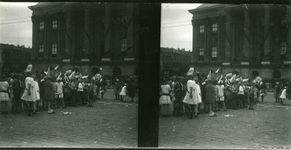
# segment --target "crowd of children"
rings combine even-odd
[[[29,116],[36,113],[41,110],[47,111],[47,113],[51,114],[55,113],[54,110],[60,108],[65,108],[68,106],[74,107],[87,105],[89,107],[93,107],[93,102],[99,99],[103,99],[108,85],[105,79],[101,74],[97,73],[92,76],[82,76],[78,69],[69,70],[64,73],[59,72],[58,74],[54,75],[48,72],[44,72],[32,74],[31,72],[32,68],[32,65],[27,67],[24,74],[17,74],[13,73],[8,75],[1,75],[0,80],[0,88],[1,114],[6,114],[9,110],[8,105],[8,101],[11,101],[12,106],[11,109],[11,113],[15,114],[23,111]],[[124,86],[121,91],[116,88],[116,91],[119,92],[117,98],[119,98],[119,94],[122,96],[125,96],[125,87],[127,87],[127,91],[136,93],[131,89],[132,87],[128,86]],[[128,85],[133,85],[133,76],[129,80]],[[134,94],[130,93],[133,100]],[[120,82],[116,82],[116,84]]]
[[[170,104],[174,103],[173,104],[173,116],[182,116],[185,112],[190,119],[198,116],[202,113],[209,113],[210,117],[216,116],[215,112],[220,111],[227,111],[227,109],[243,109],[247,108],[250,110],[254,110],[254,105],[259,101],[263,102],[266,94],[266,86],[264,82],[261,77],[257,76],[251,81],[248,79],[244,79],[236,73],[229,73],[224,76],[220,73],[212,71],[209,71],[208,75],[206,76],[199,73],[194,74],[194,68],[190,69],[185,78],[180,76],[167,77],[163,77],[160,90],[160,97],[159,101],[160,105],[160,114],[163,116],[171,116],[171,112],[169,110]],[[275,96],[276,102],[283,104],[285,100],[289,97],[287,93],[287,86],[277,83],[275,90]]]

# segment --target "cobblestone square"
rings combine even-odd
[[[161,117],[159,124],[159,147],[174,148],[265,148],[277,148],[281,149],[286,148],[291,148],[291,128],[290,124],[291,120],[291,101],[287,100],[286,105],[281,105],[274,100],[273,93],[268,92],[266,96],[264,102],[259,102],[254,106],[255,110],[242,109],[236,110],[229,109],[228,111],[220,111],[216,113],[218,117],[209,117],[208,114],[203,114],[199,117],[191,120],[185,116],[181,117]],[[226,117],[227,114],[232,116]]]
[[[94,107],[93,108],[85,106],[61,108],[55,110],[56,114],[48,114],[44,111],[30,117],[23,114],[4,114],[0,115],[0,147],[73,147],[71,148],[80,147],[90,148],[95,147],[111,147],[115,148],[120,147],[137,147],[137,124],[138,120],[137,116],[138,106],[136,97],[134,103],[130,103],[130,99],[126,97],[125,102],[121,102],[118,100],[114,100],[113,92],[110,88],[105,94],[103,100],[97,100],[97,102],[93,103]]]

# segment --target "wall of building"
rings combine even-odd
[[[286,5],[218,5],[206,7],[202,7],[188,11],[193,15],[192,23],[193,27],[193,66],[207,74],[210,69],[214,69],[222,67],[227,72],[237,71],[244,76],[250,76],[252,71],[255,70],[259,72],[260,76],[267,78],[273,78],[273,72],[277,65],[283,68],[277,69],[281,72],[282,78],[289,76],[290,70],[290,64],[286,63],[291,60],[291,47],[289,46],[291,34],[291,29],[286,27],[291,26],[291,20],[286,17],[290,15],[290,6]],[[210,48],[214,46],[218,48],[217,60],[211,60],[212,50]],[[199,48],[204,48],[204,61],[199,61]],[[281,54],[282,48],[281,44],[285,42],[286,52],[288,53]],[[217,32],[212,32],[212,24],[217,24]],[[205,32],[201,35],[200,31],[200,25],[204,25]],[[229,65],[223,65],[223,63],[229,63]],[[241,65],[246,63],[249,65]]]
[[[100,64],[97,66],[102,66],[104,74],[112,74],[112,69],[115,63],[109,62],[103,62],[103,59],[108,59],[126,65],[121,65],[122,75],[128,75],[134,72],[134,69],[138,60],[138,35],[136,31],[138,20],[137,16],[138,8],[136,4],[124,3],[82,3],[64,2],[60,3],[50,3],[44,4],[40,3],[34,6],[29,7],[33,12],[32,20],[33,22],[33,62],[41,71],[49,66],[61,64],[69,69],[72,64],[84,72],[88,72],[96,64]],[[52,48],[52,43],[57,43],[58,47],[58,53],[56,58],[51,58]],[[44,58],[38,57],[39,46],[42,42],[44,44],[45,50]],[[58,20],[58,29],[52,29],[52,24],[53,20]],[[45,22],[45,29],[42,31],[39,30],[39,23],[43,21]],[[126,44],[122,50],[122,39],[127,39]],[[128,58],[134,60],[129,63],[124,60]]]

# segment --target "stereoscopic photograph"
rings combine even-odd
[[[39,148],[48,147],[53,148],[62,147],[73,148],[110,147],[114,148],[137,147],[138,74],[138,67],[139,35],[137,31],[139,20],[138,4],[125,3],[73,2],[46,2],[30,3],[0,2],[0,55],[1,76],[0,87],[1,114],[0,119],[0,147],[12,148],[19,147],[34,147]]]
[[[275,148],[282,149],[291,147],[291,128],[290,124],[291,104],[291,82],[290,78],[291,72],[290,66],[291,62],[291,9],[290,4],[170,4],[162,4],[161,29],[160,80],[160,95],[159,102],[160,106],[159,129],[159,147],[168,148]]]

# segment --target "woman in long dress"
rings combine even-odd
[[[9,94],[8,95],[9,85],[7,81],[6,81],[4,76],[2,76],[0,81],[0,98],[2,110],[1,108],[1,114],[6,113],[8,113],[8,101],[10,101]]]
[[[165,79],[164,79],[160,89],[160,94],[159,103],[161,107],[161,112],[162,116],[170,116],[169,107],[169,106],[172,102],[171,101],[170,92],[171,94],[171,88],[170,86]]]

